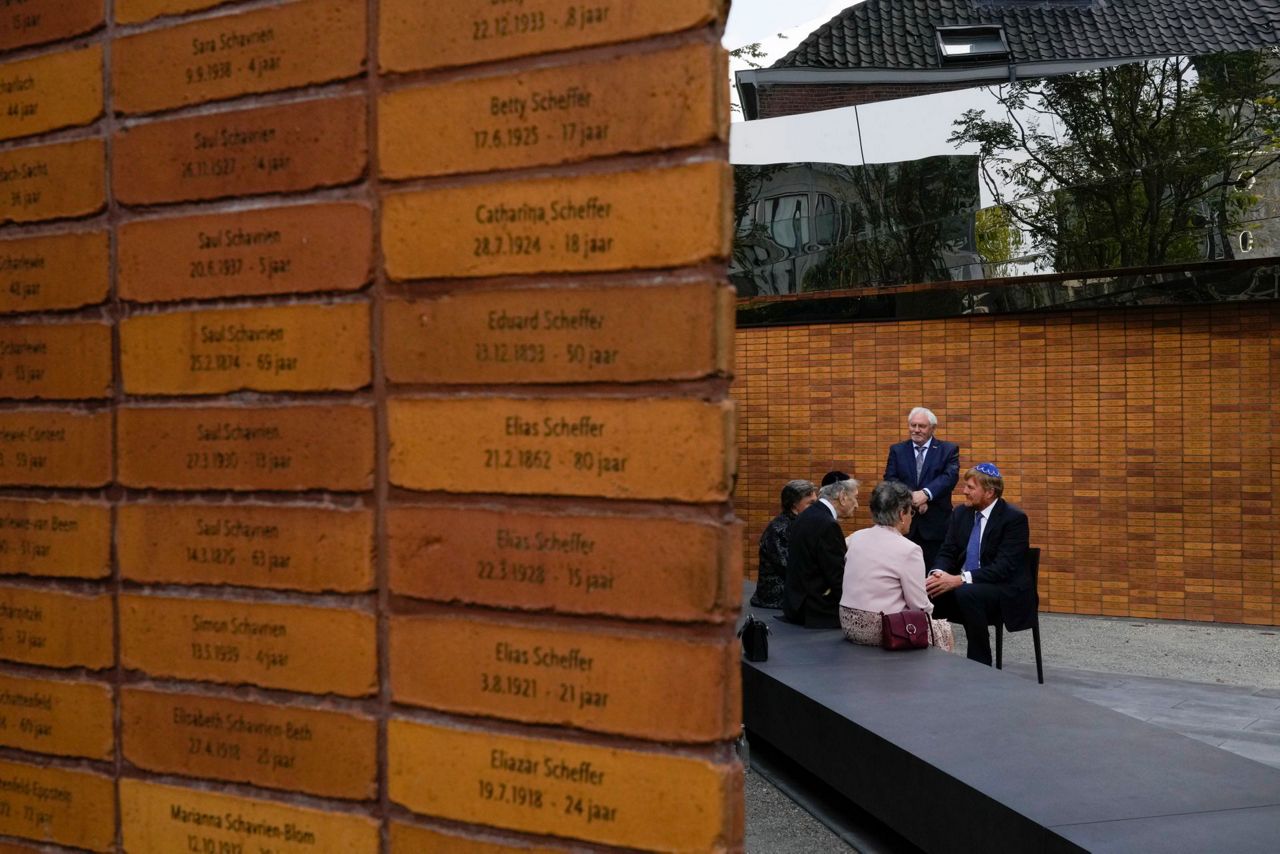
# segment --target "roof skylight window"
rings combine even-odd
[[[944,62],[987,61],[1000,60],[1006,58],[1009,52],[1002,27],[993,25],[989,26],[957,27],[941,27],[936,30],[940,56]]]

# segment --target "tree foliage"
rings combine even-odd
[[[1042,267],[1065,271],[1155,265],[1206,258],[1206,242],[1243,227],[1246,212],[1257,200],[1249,195],[1241,172],[1263,173],[1280,161],[1280,50],[1271,50],[1162,59],[1001,86],[994,92],[1003,114],[991,118],[982,110],[968,110],[956,123],[951,143],[977,145],[985,184],[1011,219],[1025,230]]]

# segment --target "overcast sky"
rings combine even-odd
[[[733,49],[749,43],[768,41],[777,34],[797,27],[802,24],[812,24],[805,31],[792,34],[787,51],[796,45],[808,32],[829,20],[845,8],[854,5],[862,0],[733,0],[726,28],[724,43],[726,48]]]

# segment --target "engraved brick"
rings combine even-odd
[[[362,96],[316,100],[140,124],[117,133],[113,158],[113,180],[117,199],[126,204],[146,204],[220,198],[229,196],[295,191],[350,183],[364,174],[367,156],[365,107]]]
[[[370,208],[360,204],[334,203],[266,208],[190,217],[138,220],[119,227],[119,289],[122,299],[145,302],[252,295],[356,290],[370,280],[372,259],[372,225]]]
[[[114,780],[93,772],[44,767],[9,761],[0,761],[0,787],[3,791],[3,801],[8,807],[0,816],[0,834],[103,852],[113,851],[116,832]]]
[[[685,166],[626,173],[516,181],[390,194],[384,199],[382,240],[388,274],[394,279],[481,276],[679,266],[728,255],[730,244],[728,209],[732,191],[727,164],[699,163]]]
[[[732,471],[732,404],[679,399],[558,399],[484,398],[476,399],[392,399],[387,403],[390,440],[389,470],[391,482],[410,489],[521,494],[584,495],[639,499],[667,499],[692,502],[722,501],[727,499]]]
[[[371,818],[331,809],[322,810],[125,778],[120,781],[121,818],[124,847],[131,854],[158,854],[188,850],[194,839],[200,850],[257,852],[265,848],[276,854],[313,854],[317,852],[347,852],[351,854],[376,854],[379,850],[379,824]],[[201,822],[200,816],[237,816],[243,821]]]
[[[0,152],[0,178],[6,191],[0,194],[0,222],[32,222],[69,217],[83,217],[97,212],[105,206],[105,146],[101,139],[88,139],[79,141],[10,149]]]
[[[548,513],[492,509],[398,506],[387,509],[390,586],[398,594],[444,602],[461,601],[498,607],[684,621],[722,619],[735,613],[741,601],[740,528],[717,523],[657,518]]]
[[[114,0],[114,18],[117,23],[127,24],[140,23],[162,16],[178,15],[227,4],[228,0]],[[232,4],[244,0],[229,0]]]
[[[393,718],[388,724],[388,789],[391,800],[423,815],[649,850],[696,852],[736,850],[741,841],[741,768],[691,757],[585,745],[559,740],[501,735],[488,731],[454,729]]]
[[[113,45],[112,83],[115,109],[123,113],[139,113],[255,93],[267,92],[352,77],[363,71],[366,46],[366,11],[364,5],[342,0],[306,0],[277,7],[199,21],[120,38]]]
[[[727,132],[724,55],[717,46],[703,44],[503,77],[424,86],[385,94],[379,100],[379,166],[384,177],[403,178],[474,172],[575,161],[606,155],[690,146],[721,138]],[[430,123],[422,122],[422,115],[434,116]]]
[[[251,504],[123,504],[117,508],[117,554],[122,578],[145,583],[222,584],[313,592],[331,591],[349,593],[373,589],[373,517],[371,511]]]
[[[384,304],[386,378],[394,382],[446,384],[461,383],[631,382],[649,380],[693,379],[728,372],[733,330],[732,306],[711,282],[667,286],[467,291],[432,297],[387,300]]]
[[[111,515],[108,505],[84,502],[20,500],[0,500],[0,573],[75,578],[102,578],[110,573]]]
[[[32,324],[0,326],[0,396],[19,399],[86,399],[108,397],[112,392],[113,361],[111,327],[103,323],[62,323],[58,324]]]
[[[376,795],[376,721],[363,715],[319,709],[283,706],[190,694],[127,688],[122,691],[123,751],[126,760],[145,770],[233,781],[330,797],[369,799]]]
[[[674,742],[714,741],[735,736],[740,725],[739,644],[641,636],[633,633],[568,630],[512,621],[438,616],[392,616],[390,634],[390,675],[393,698],[398,702],[459,714],[489,716]]]
[[[365,696],[377,691],[375,618],[371,613],[355,610],[203,598],[179,598],[128,594],[120,596],[120,641],[122,666],[153,675],[346,696]]]
[[[114,759],[114,711],[111,690],[108,686],[94,682],[27,678],[0,673],[0,707],[8,725],[0,730],[0,745],[41,753],[107,760]]]
[[[274,407],[123,407],[117,412],[119,481],[126,486],[176,489],[287,490],[323,489],[342,490],[372,489],[374,461],[373,409],[359,405],[306,406]]]
[[[281,307],[167,312],[127,318],[120,323],[121,368],[126,393],[170,395],[221,393],[245,389],[264,391],[356,390],[371,382],[369,314],[368,303],[347,303],[335,305],[296,305]]]
[[[84,232],[0,241],[0,312],[27,312],[75,308],[100,302],[107,298],[109,269],[107,232]]]
[[[558,854],[562,848],[531,844],[511,845],[477,839],[473,839],[431,828],[420,827],[393,820],[390,824],[390,854],[420,854],[424,852],[446,851],[450,854],[525,854]]]
[[[103,112],[102,49],[98,44],[82,48],[44,55],[34,59],[0,64],[0,78],[8,83],[0,104],[0,139],[12,139],[61,128],[85,125],[97,119]]]
[[[104,20],[104,0],[78,0],[74,3],[63,0],[26,0],[19,9],[0,16],[0,50],[6,51],[14,48],[59,40],[84,33],[100,26]]]
[[[468,64],[582,46],[617,42],[697,27],[717,19],[723,4],[718,0],[651,0],[641,3],[601,0],[587,5],[575,0],[530,0],[514,5],[495,6],[490,0],[460,0],[454,3],[424,3],[419,0],[382,0],[379,27],[379,52],[381,71],[397,72]]]
[[[112,604],[110,595],[84,595],[5,585],[0,585],[0,659],[53,667],[82,667],[99,670],[113,665],[113,627]]]
[[[112,457],[111,412],[90,413],[52,410],[24,409],[0,413],[0,485],[23,485],[79,487],[98,487],[110,481]]]

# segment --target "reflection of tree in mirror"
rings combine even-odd
[[[1042,270],[1074,271],[1164,264],[1234,256],[1251,240],[1239,236],[1243,230],[1268,227],[1256,217],[1260,200],[1244,172],[1257,178],[1280,162],[1280,50],[1169,58],[1001,86],[994,93],[1005,115],[990,119],[983,110],[969,110],[957,122],[951,143],[978,145],[984,180],[1005,213],[1026,231]]]
[[[977,250],[983,261],[983,278],[1011,277],[1018,274],[1016,262],[1020,257],[1024,241],[1021,229],[1004,207],[998,205],[978,210],[975,217]]]
[[[852,166],[824,163],[795,163],[735,167],[735,211],[737,228],[730,274],[741,296],[787,293],[980,277],[972,220],[979,203],[976,157],[968,155],[945,155],[898,163]]]

